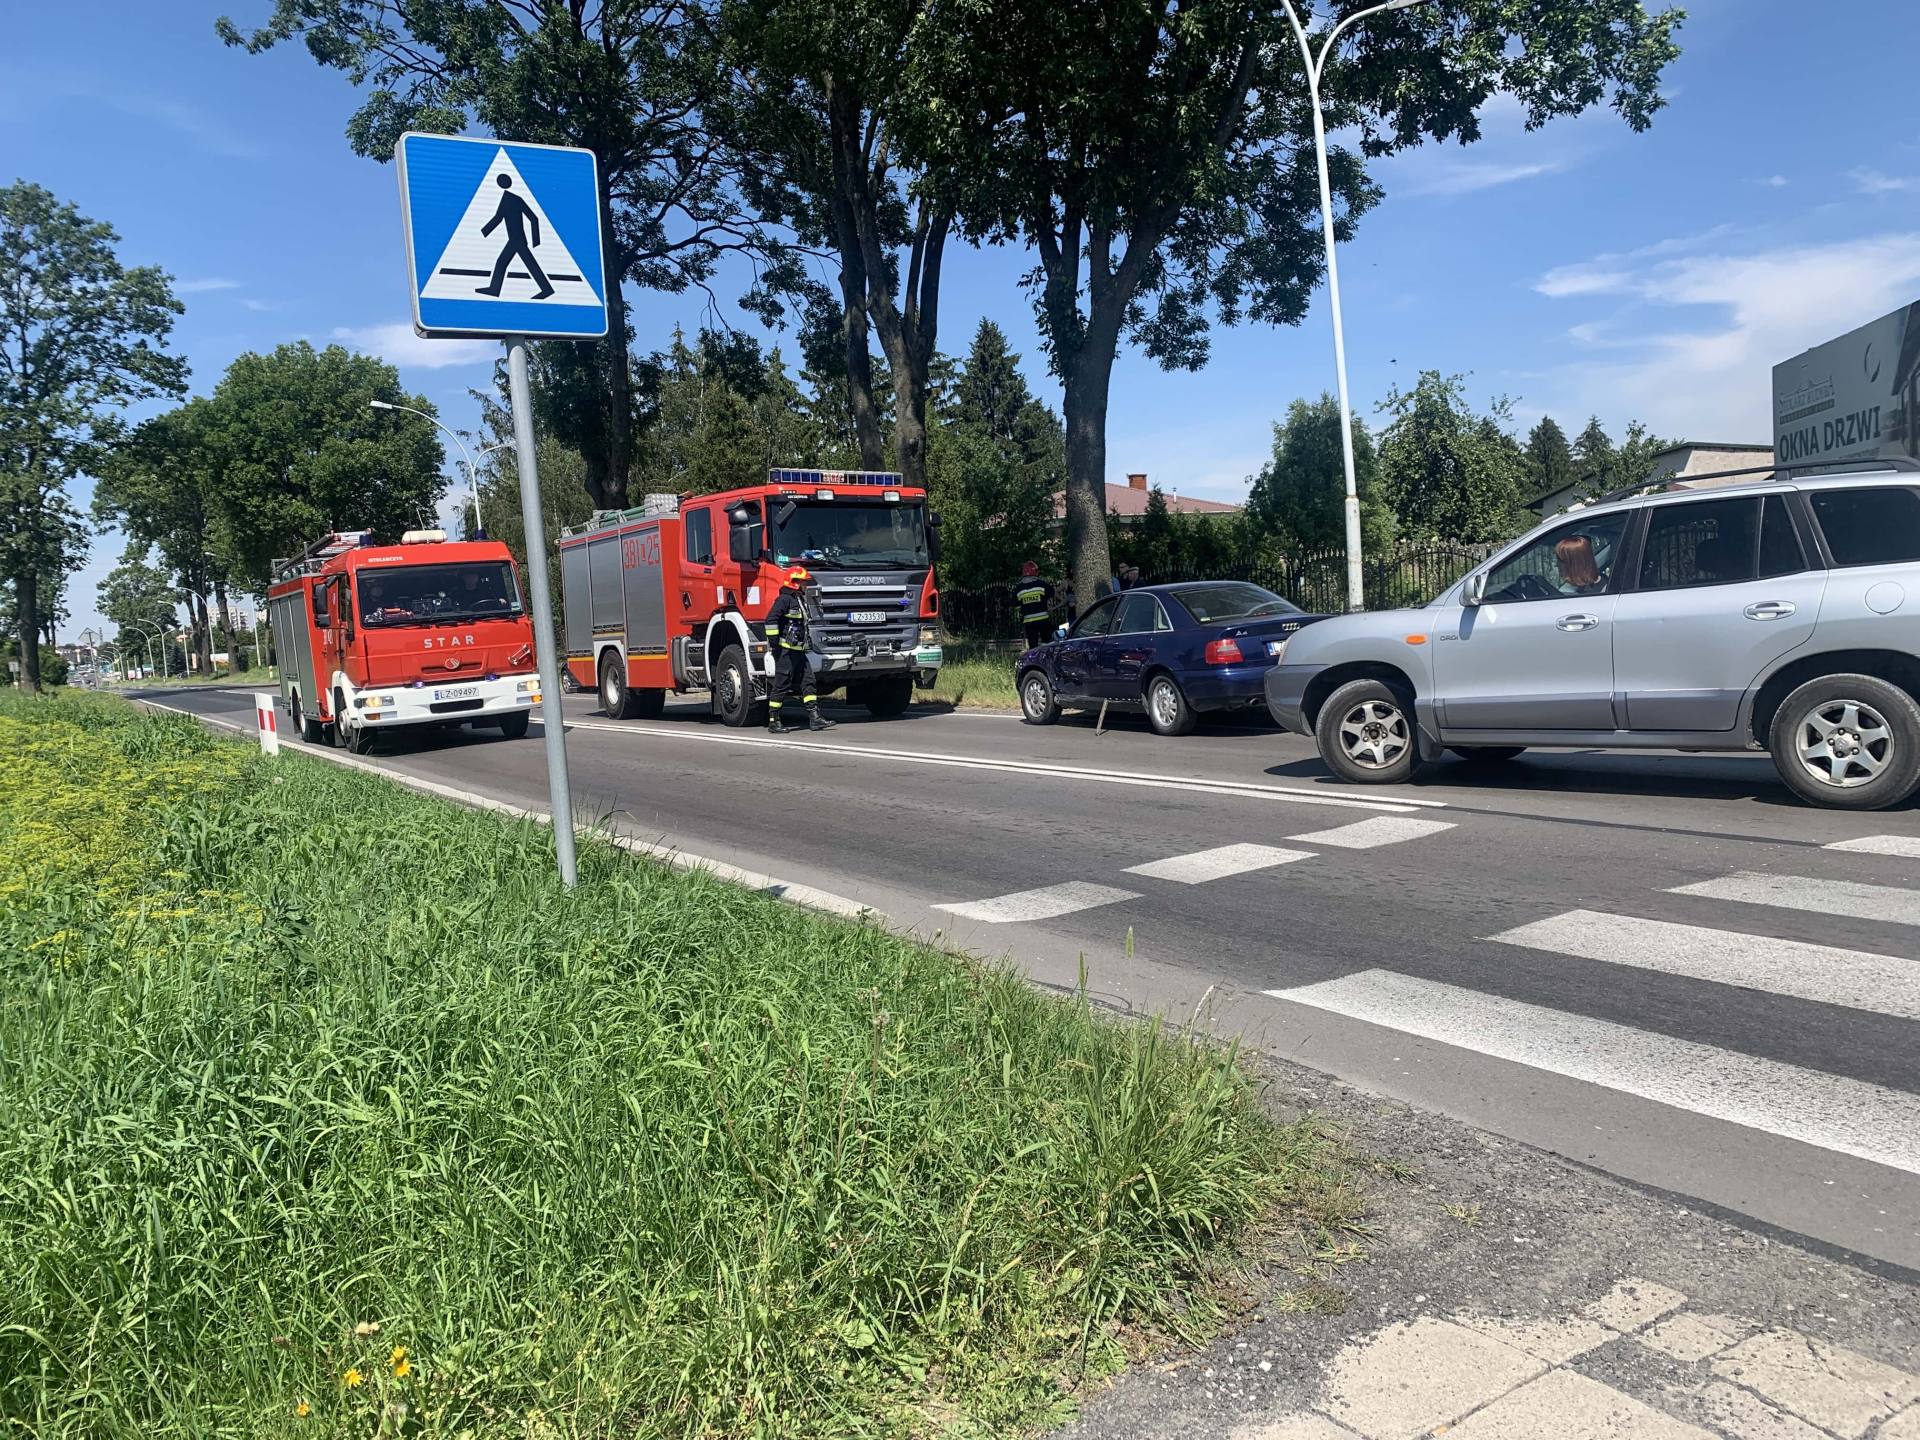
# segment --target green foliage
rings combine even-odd
[[[555,438],[541,439],[536,457],[541,488],[542,522],[547,544],[547,557],[556,633],[564,635],[564,610],[557,542],[562,527],[580,524],[591,518],[593,507],[586,482],[587,461]],[[479,486],[483,524],[489,536],[506,544],[524,576],[527,558],[526,535],[516,458],[510,449],[491,456]]]
[[[1524,455],[1504,428],[1511,414],[1507,401],[1497,401],[1488,415],[1474,414],[1465,397],[1464,377],[1423,370],[1412,391],[1392,390],[1379,408],[1392,418],[1380,437],[1379,458],[1381,486],[1407,534],[1459,543],[1478,543],[1502,540],[1514,534],[1528,518],[1520,506],[1528,483]]]
[[[185,388],[185,363],[164,351],[174,318],[183,310],[162,270],[149,267],[125,268],[114,251],[119,238],[110,226],[86,218],[39,185],[21,182],[0,189],[0,574],[5,576],[14,631],[25,637],[25,686],[39,687],[38,639],[45,625],[43,606],[57,611],[66,576],[85,562],[85,529],[63,492],[71,476],[97,472],[102,459],[123,432],[125,408],[139,401],[178,394]]]
[[[560,889],[542,829],[416,797],[373,777],[209,738],[186,721],[61,701],[0,703],[0,762],[29,782],[0,796],[0,1059],[0,1413],[43,1437],[245,1435],[317,1434],[739,1436],[1009,1435],[1060,1405],[1060,1380],[1116,1363],[1122,1326],[1207,1323],[1207,1274],[1239,1230],[1277,1201],[1316,1226],[1351,1227],[1355,1205],[1308,1124],[1275,1130],[1232,1056],[1157,1024],[1122,1023],[991,968],[587,842],[577,890]]]
[[[1328,393],[1314,401],[1294,400],[1284,421],[1275,425],[1273,455],[1252,482],[1246,509],[1249,520],[1284,549],[1299,551],[1345,548],[1345,485],[1338,402]],[[1363,554],[1377,552],[1392,544],[1396,531],[1395,517],[1381,490],[1378,459],[1371,434],[1361,418],[1355,415],[1352,426],[1356,484],[1360,499]]]
[[[151,563],[148,544],[135,540],[124,552],[120,561],[101,581],[96,591],[96,607],[102,616],[122,630],[122,648],[131,653],[145,654],[145,635],[151,635],[154,624],[168,623],[174,618],[177,597],[167,572]]]
[[[52,646],[42,643],[36,647],[40,683],[45,686],[60,686],[66,683],[69,673],[68,661]],[[10,662],[19,660],[22,652],[18,638],[8,637],[0,640],[0,686],[18,683],[11,670]]]
[[[1563,430],[1550,416],[1545,416],[1530,430],[1526,444],[1529,482],[1535,494],[1549,494],[1572,484],[1578,477],[1577,462]]]

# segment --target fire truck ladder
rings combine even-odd
[[[372,533],[368,531],[347,531],[328,534],[315,541],[298,556],[273,559],[271,571],[274,582],[316,573],[323,567],[326,561],[346,551],[372,543]]]

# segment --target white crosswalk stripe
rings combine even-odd
[[[1920,858],[1920,836],[1873,835],[1832,843],[1823,848],[1830,850],[1863,853],[1908,858]]]
[[[1575,910],[1491,936],[1492,941],[1588,960],[1601,961],[1912,1019],[1920,1019],[1920,961],[1693,925]]]
[[[1673,888],[1669,893],[1696,896],[1831,915],[1920,926],[1920,890],[1749,871]]]
[[[1125,873],[1189,884],[1196,884],[1289,863],[1314,858],[1312,852],[1253,844],[1233,844],[1128,867]]]
[[[1455,828],[1453,824],[1446,822],[1381,816],[1343,826],[1286,837],[1294,842],[1332,848],[1369,849],[1424,837]]]
[[[1109,904],[1139,898],[1136,892],[1084,882],[1069,882],[1061,884],[1022,891],[974,902],[960,902],[935,905],[934,909],[990,924],[1043,920]]]
[[[1268,992],[1271,996],[1604,1087],[1920,1175],[1920,1096],[1834,1075],[1442,983],[1375,969],[1320,983]]]

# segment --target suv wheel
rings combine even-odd
[[[1776,767],[1789,788],[1813,805],[1870,811],[1899,803],[1920,787],[1920,706],[1910,694],[1884,681],[1862,674],[1825,676],[1802,685],[1787,697],[1773,719],[1769,745]]]
[[[1341,686],[1323,703],[1316,721],[1315,738],[1323,761],[1341,778],[1351,783],[1398,783],[1409,779],[1417,762],[1417,740],[1410,697],[1378,680],[1362,679]]]

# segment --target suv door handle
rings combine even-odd
[[[1598,626],[1599,622],[1598,617],[1590,614],[1570,614],[1559,619],[1556,623],[1558,629],[1568,633],[1590,630]]]
[[[1746,618],[1758,621],[1769,621],[1789,617],[1795,613],[1796,607],[1792,602],[1759,602],[1745,606],[1743,613]]]

